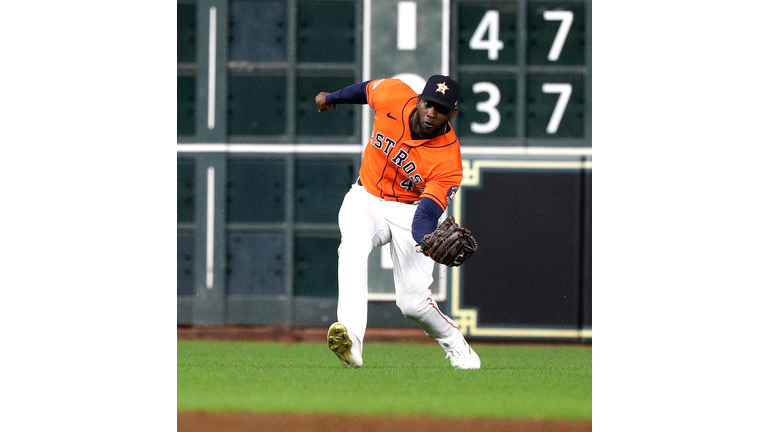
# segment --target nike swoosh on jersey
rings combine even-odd
[[[391,117],[391,113],[388,112],[387,114],[387,118],[388,117],[392,119],[396,120],[398,119],[392,116]]]

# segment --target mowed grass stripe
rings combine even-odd
[[[456,417],[509,417],[555,419],[591,419],[591,348],[580,346],[558,346],[476,345],[483,364],[482,370],[454,371],[440,346],[428,344],[365,343],[364,368],[346,371],[323,343],[298,343],[177,341],[177,408],[181,411],[232,411],[363,414],[368,415],[422,415]]]

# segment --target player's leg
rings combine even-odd
[[[341,354],[345,353],[345,339],[339,337],[349,338],[355,347],[356,355],[362,356],[362,346],[367,324],[367,306],[368,298],[367,275],[368,257],[372,248],[387,240],[389,233],[387,226],[376,210],[377,200],[358,185],[354,185],[346,196],[339,212],[339,225],[341,233],[341,241],[338,251],[338,276],[339,288],[337,312],[338,323],[342,324],[343,329],[335,324],[329,328],[329,344],[346,366],[345,360]],[[362,359],[353,358],[353,363],[362,364]],[[333,349],[336,342],[337,349]],[[330,338],[335,338],[333,343]]]
[[[415,249],[415,243],[412,239],[403,241],[393,238],[392,253],[397,305],[405,316],[418,324],[429,336],[437,341],[445,348],[453,347],[459,342],[461,334],[452,319],[442,313],[436,303],[431,296],[430,286],[433,280],[432,275],[435,262],[428,258],[409,249]]]
[[[433,338],[441,345],[448,355],[454,367],[464,369],[475,369],[480,367],[480,359],[467,343],[454,321],[440,310],[436,302],[432,299],[429,287],[433,280],[432,275],[435,263],[429,258],[417,252],[415,248],[416,243],[411,236],[410,223],[405,226],[401,223],[390,223],[390,229],[392,233],[392,254],[397,304],[403,314],[421,327],[429,337]]]

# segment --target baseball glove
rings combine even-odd
[[[470,231],[465,228],[460,227],[456,224],[453,216],[449,216],[436,230],[431,233],[425,234],[420,244],[417,245],[417,250],[440,264],[451,266],[459,266],[477,250],[478,246],[477,242],[471,235]]]

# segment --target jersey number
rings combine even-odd
[[[421,183],[423,183],[423,179],[421,178],[420,174],[415,174],[407,178],[405,178],[402,182],[401,180],[400,186],[404,188],[407,191],[412,191],[416,184]]]

